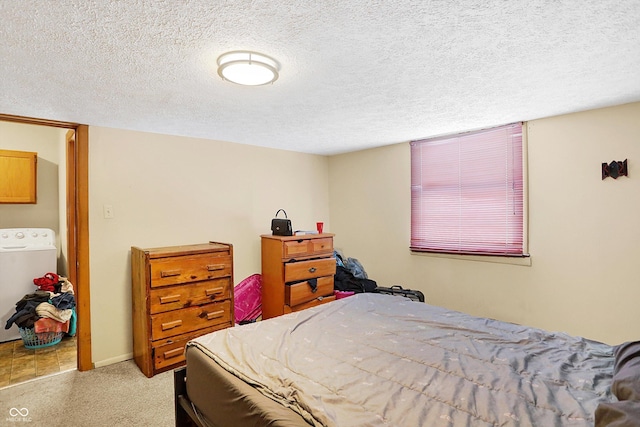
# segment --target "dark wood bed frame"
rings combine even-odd
[[[174,393],[175,415],[175,427],[208,427],[200,422],[196,413],[195,412],[187,395],[186,384],[186,367],[182,367],[174,370]]]

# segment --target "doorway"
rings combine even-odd
[[[67,169],[66,176],[67,256],[67,274],[70,282],[74,285],[76,304],[77,326],[75,340],[77,346],[76,359],[77,370],[85,371],[93,368],[91,353],[91,340],[89,270],[88,194],[88,126],[80,124],[0,114],[0,120],[4,121],[68,129],[65,140],[66,164]]]

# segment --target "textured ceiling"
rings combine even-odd
[[[636,101],[640,101],[640,0],[537,0],[519,1],[458,0],[351,0],[162,1],[142,0],[0,0],[0,113],[151,132],[198,137],[319,154],[334,154],[421,138]],[[221,80],[216,74],[215,62],[220,53],[241,49],[258,51],[273,57],[281,64],[280,78],[271,86],[243,87]]]

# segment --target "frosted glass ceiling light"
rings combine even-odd
[[[218,66],[218,73],[223,79],[237,84],[253,86],[262,85],[272,83],[278,79],[278,65],[275,60],[265,55],[249,51],[233,51],[221,55],[217,60]]]

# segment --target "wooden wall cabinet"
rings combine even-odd
[[[210,243],[145,249],[131,247],[132,281],[134,361],[147,377],[185,364],[185,345],[190,340],[204,334],[229,327],[234,325],[233,272],[233,248],[231,244],[208,242]]]
[[[334,277],[336,269],[336,261],[333,255],[333,234],[326,233],[297,236],[283,236],[261,235],[262,285],[262,318],[266,319],[335,300],[333,293],[334,287]]]
[[[37,201],[37,153],[33,152],[6,150],[0,150],[0,203],[7,204],[35,204]]]

